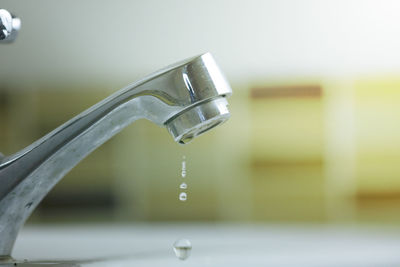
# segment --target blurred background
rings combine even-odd
[[[398,13],[400,1],[277,1],[229,1],[225,0],[181,1],[126,1],[70,1],[17,1],[5,0],[0,5],[22,18],[22,28],[15,43],[0,45],[0,151],[7,156],[16,152],[115,91],[153,71],[182,59],[208,51],[212,53],[231,83],[234,93],[229,100],[232,117],[225,125],[207,133],[186,146],[176,144],[166,130],[146,121],[137,121],[94,152],[70,172],[40,204],[27,223],[88,222],[165,222],[188,221],[216,222],[363,223],[396,224],[400,222],[400,68],[400,26]],[[186,156],[188,201],[183,203],[178,200],[182,156]]]

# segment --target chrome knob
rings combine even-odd
[[[3,43],[9,43],[14,41],[21,26],[21,20],[17,17],[13,16],[11,13],[4,9],[0,9],[0,42]]]
[[[0,40],[4,40],[5,39],[11,34],[12,30],[12,16],[8,11],[4,9],[0,9]]]

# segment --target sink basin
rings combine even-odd
[[[327,266],[400,266],[400,228],[390,228],[310,225],[289,225],[285,226],[269,225],[227,225],[193,224],[189,225],[169,224],[149,224],[145,225],[118,225],[32,226],[25,227],[17,240],[13,255],[18,266],[142,266],[176,266],[182,262],[175,257],[172,247],[175,240],[182,237],[188,238],[193,244],[192,255],[184,262],[193,267],[218,266]],[[15,266],[15,261],[1,263],[0,266]]]

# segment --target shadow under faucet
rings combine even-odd
[[[143,118],[162,126],[166,127],[176,142],[183,144],[190,142],[193,138],[222,123],[230,117],[226,97],[232,94],[231,88],[210,53],[205,53],[167,67],[124,88],[83,112],[24,149],[11,156],[3,158],[0,162],[0,258],[9,258],[18,233],[20,229],[38,204],[62,177],[90,153],[135,120]]]

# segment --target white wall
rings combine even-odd
[[[111,83],[121,86],[170,63],[206,51],[211,51],[231,81],[242,82],[251,78],[302,75],[307,76],[349,74],[364,72],[400,72],[400,1],[320,1],[316,0],[290,1],[257,1],[253,0],[239,1],[217,0],[188,1],[180,0],[158,0],[137,1],[119,0],[111,1],[79,0],[57,1],[44,0],[32,1],[27,0],[21,1],[7,0],[0,3],[1,7],[17,14],[22,18],[22,29],[16,44],[0,46],[0,79],[3,84],[13,83],[80,82]]]

